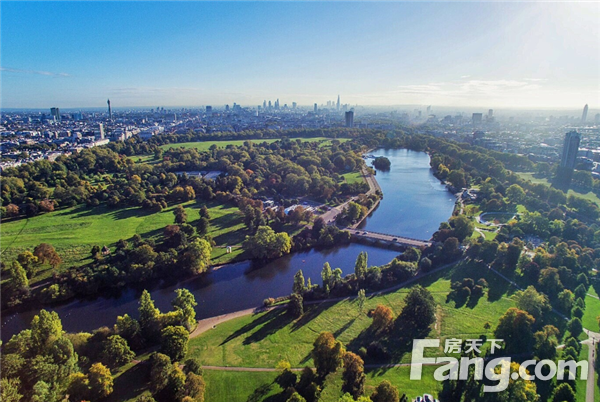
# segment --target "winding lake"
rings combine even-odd
[[[258,306],[266,298],[286,295],[291,292],[294,274],[301,268],[305,277],[315,283],[321,283],[320,273],[324,263],[329,262],[333,268],[340,267],[345,274],[353,272],[356,257],[362,251],[368,252],[369,266],[385,264],[397,256],[399,252],[356,244],[328,249],[294,253],[258,267],[249,262],[234,263],[185,281],[171,283],[161,282],[143,286],[149,290],[158,308],[164,312],[171,309],[171,300],[175,297],[174,290],[178,288],[187,288],[194,294],[197,302],[197,318],[204,318]],[[440,223],[450,217],[455,199],[432,174],[429,165],[429,157],[426,153],[403,150],[381,150],[371,152],[375,155],[388,157],[392,164],[390,171],[377,173],[377,179],[384,193],[384,197],[379,206],[363,224],[366,229],[374,231],[422,239],[429,239]],[[132,287],[88,300],[79,300],[46,309],[56,311],[61,317],[64,329],[69,332],[90,331],[101,326],[113,326],[118,315],[129,314],[137,318],[138,299],[143,289]],[[40,309],[34,309],[3,316],[1,338],[5,342],[14,334],[28,327],[33,317]]]

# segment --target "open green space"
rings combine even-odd
[[[365,182],[365,180],[361,172],[352,172],[350,173],[346,173],[342,175],[342,176],[346,182],[350,184],[358,182]]]
[[[145,239],[159,239],[162,235],[164,226],[174,223],[173,206],[157,214],[140,208],[128,208],[112,209],[105,206],[91,208],[82,205],[29,218],[2,223],[0,231],[2,239],[2,260],[9,261],[16,258],[17,254],[27,249],[31,250],[39,244],[44,242],[53,245],[63,260],[62,267],[83,265],[91,260],[90,250],[93,245],[113,247],[119,239],[129,239],[137,233]],[[227,255],[225,245],[240,245],[247,233],[242,217],[237,207],[212,203],[207,205],[211,216],[209,233],[217,243],[212,252],[213,265],[230,261],[241,253],[241,249],[235,248],[233,253]],[[191,201],[184,204],[188,216],[188,220],[192,225],[199,217],[199,209],[203,204]],[[51,269],[46,269],[33,281],[40,280],[51,275]]]
[[[355,352],[373,339],[365,339],[372,321],[366,313],[380,304],[390,307],[397,317],[403,306],[404,299],[410,288],[406,288],[392,293],[369,297],[361,313],[355,300],[307,305],[304,316],[294,321],[283,309],[242,317],[226,322],[191,340],[189,356],[199,358],[203,365],[274,368],[280,360],[288,360],[293,367],[313,366],[310,354],[312,344],[320,332],[329,331],[345,344],[347,349]],[[502,283],[475,265],[461,263],[445,271],[421,279],[419,283],[429,289],[438,304],[438,319],[429,336],[444,339],[449,337],[469,339],[484,335],[491,336],[500,316],[509,308],[516,305],[508,288],[502,287]],[[432,374],[435,368],[426,368],[422,381],[409,381],[409,366],[367,370],[367,395],[381,381],[387,379],[412,398],[424,393],[438,394],[442,386],[434,380]],[[465,277],[479,278],[484,277],[497,289],[478,300],[461,305],[447,299],[451,282]],[[340,396],[341,376],[339,372],[327,378],[321,400],[335,402]],[[249,396],[227,392],[227,399],[222,399],[222,389],[216,395],[207,390],[208,400],[244,401]],[[410,353],[396,355],[392,341],[387,345],[393,357],[392,363],[410,363]],[[261,379],[252,380],[255,389],[266,383]],[[430,351],[430,355],[443,355],[443,349]],[[246,382],[256,373],[243,373]]]
[[[535,173],[527,172],[515,172],[517,175],[526,180],[528,180],[535,184],[542,184],[550,186],[550,182],[547,179],[535,177]],[[592,192],[582,193],[573,189],[569,189],[567,195],[575,195],[593,202],[600,206],[600,198],[596,194]]]
[[[585,301],[585,305],[586,305],[582,319],[582,323],[584,328],[588,329],[595,332],[600,332],[600,329],[597,317],[600,316],[600,300],[596,299],[597,295],[593,287],[589,287],[588,293],[594,296],[586,296]]]
[[[237,140],[207,141],[179,143],[168,144],[161,146],[162,149],[167,150],[173,148],[177,148],[196,149],[200,151],[208,151],[211,146],[215,145],[221,148],[228,146],[228,145],[241,146],[247,141],[257,144],[265,142],[269,144],[282,139],[259,139]],[[289,138],[294,141],[299,139],[303,142],[320,142],[323,147],[331,144],[332,138],[320,137],[316,137],[312,138]],[[343,143],[349,140],[348,138],[339,138],[337,140]]]
[[[190,355],[199,358],[203,364],[221,366],[247,366],[250,361],[252,367],[275,367],[278,361],[286,358],[294,368],[312,364],[310,353],[315,338],[321,331],[330,331],[351,350],[356,352],[360,345],[372,320],[367,316],[367,312],[380,304],[390,307],[397,316],[404,305],[404,298],[411,288],[406,288],[392,293],[368,298],[361,313],[355,300],[319,304],[307,306],[303,317],[295,321],[281,309],[243,317],[223,323],[211,330],[190,340]],[[462,306],[456,306],[454,301],[447,301],[451,281],[474,276],[468,271],[475,268],[461,266],[466,264],[461,265],[444,273],[421,279],[420,283],[428,288],[438,303],[438,320],[431,335],[444,337],[477,336],[492,333],[498,319],[507,309],[515,304],[509,296],[493,294],[492,298],[482,297],[475,303],[468,303]],[[409,362],[409,356],[401,356],[397,362]],[[476,278],[485,277],[488,272],[481,272]],[[485,329],[486,323],[490,324],[491,328]]]

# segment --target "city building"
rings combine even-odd
[[[112,120],[112,113],[110,99],[107,100],[108,110],[109,120]]]
[[[314,106],[314,113],[317,114],[318,108],[317,103],[315,103]]]
[[[52,107],[51,110],[51,116],[53,116],[54,120],[58,122],[61,122],[61,118],[59,108],[57,107]]]
[[[600,124],[600,113],[597,113],[595,116],[595,123],[596,125]]]
[[[588,108],[588,104],[586,104],[583,109],[582,117],[581,121],[583,122],[581,123],[585,123],[587,119]]]
[[[349,111],[345,112],[345,126],[351,128],[353,127],[353,123],[354,113],[353,111]],[[315,106],[316,108],[316,105]]]
[[[206,106],[206,112],[207,114],[211,114],[212,112],[212,106]]]
[[[481,125],[483,118],[483,114],[481,113],[473,113],[472,116],[472,123],[474,126],[479,125]]]
[[[574,169],[578,153],[580,143],[581,139],[580,134],[576,131],[569,131],[565,136],[561,161],[560,166],[564,168]]]
[[[338,112],[340,109],[340,97],[339,93],[337,99],[337,103],[336,108]]]

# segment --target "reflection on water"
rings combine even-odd
[[[306,279],[310,277],[313,283],[321,283],[320,273],[324,263],[329,262],[334,269],[338,267],[346,274],[353,272],[356,257],[362,251],[368,251],[369,265],[382,265],[393,259],[399,252],[355,244],[325,250],[314,250],[287,255],[262,266],[257,266],[249,262],[230,264],[217,270],[180,282],[159,281],[120,290],[103,292],[102,297],[75,301],[50,309],[57,311],[62,320],[64,329],[69,332],[88,331],[101,326],[112,326],[119,315],[128,314],[137,317],[138,300],[144,288],[149,290],[158,308],[164,312],[170,310],[175,288],[187,288],[194,294],[198,304],[196,308],[198,319],[258,306],[265,298],[282,296],[291,293],[293,275],[301,268]],[[403,150],[376,150],[374,154],[387,156],[393,164],[389,172],[377,172],[377,179],[384,193],[384,198],[376,211],[363,224],[367,230],[424,239],[429,239],[441,222],[449,218],[453,209],[454,198],[433,176],[429,168],[429,158],[427,154]],[[28,327],[38,308],[2,317],[2,340],[6,341],[15,333]]]

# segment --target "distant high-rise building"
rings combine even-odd
[[[483,114],[481,113],[473,113],[472,116],[472,124],[475,125],[480,125],[482,122],[483,118]]]
[[[109,120],[112,120],[112,113],[110,99],[107,100],[108,110]]]
[[[263,102],[263,109],[266,109],[267,108],[267,104],[265,99]]]
[[[566,134],[564,140],[563,151],[560,166],[564,168],[574,169],[578,152],[578,150],[581,138],[579,133],[575,131],[571,131]]]
[[[489,119],[493,118],[493,109],[489,109],[488,112],[488,117]]]
[[[268,108],[271,109],[272,108],[272,104],[270,100],[269,100],[268,104]]]
[[[62,121],[61,120],[60,112],[58,107],[52,107],[51,110],[51,116],[53,116],[54,120],[58,122]]]
[[[206,113],[208,114],[212,113],[212,106],[206,106]]]
[[[297,105],[297,103],[296,102],[292,102],[292,108],[295,109],[296,109]]]
[[[225,105],[225,110],[228,111],[230,110],[228,109],[230,109],[228,104]]]
[[[585,123],[587,119],[588,108],[588,104],[586,104],[583,109],[582,118],[582,123]]]
[[[314,113],[316,114],[318,110],[318,107],[316,102],[314,105]]]
[[[337,103],[336,108],[338,112],[340,109],[340,97],[339,93],[337,99]]]
[[[600,113],[597,113],[595,116],[595,123],[596,125],[600,124]]]
[[[102,123],[100,123],[99,126],[99,138],[100,140],[104,140],[105,138],[104,128]]]
[[[354,113],[353,111],[349,111],[345,112],[345,126],[351,128],[353,127],[353,123]]]
[[[427,115],[428,117],[431,113],[431,106],[427,106],[426,113],[427,111]]]
[[[277,109],[277,111],[280,107],[279,99],[277,99],[275,103],[275,109]]]

